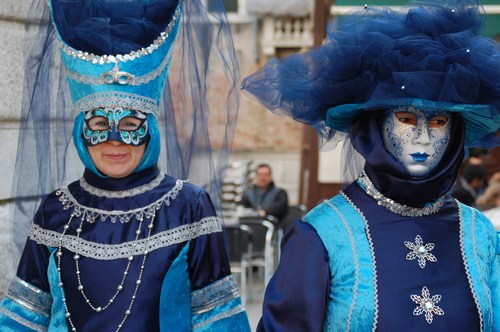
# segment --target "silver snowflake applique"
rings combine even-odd
[[[439,303],[442,297],[438,294],[431,297],[429,291],[425,285],[422,289],[422,296],[416,295],[410,295],[411,299],[418,305],[413,311],[413,315],[418,316],[425,313],[425,317],[428,324],[431,324],[433,320],[433,314],[440,315],[440,316],[444,315],[444,311],[438,306],[435,304]]]
[[[426,265],[426,260],[433,262],[437,262],[437,258],[431,253],[435,246],[434,243],[430,243],[424,244],[422,239],[420,235],[417,235],[415,239],[415,244],[409,241],[405,241],[404,244],[410,251],[406,256],[406,260],[411,260],[418,259],[419,266],[423,269]]]

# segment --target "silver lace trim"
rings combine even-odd
[[[92,186],[82,177],[79,181],[82,188],[87,192],[95,196],[109,198],[129,198],[138,195],[142,194],[153,189],[157,187],[165,177],[165,173],[159,173],[157,177],[150,182],[146,184],[132,188],[132,189],[121,191],[109,191],[100,189]]]
[[[26,327],[34,331],[39,332],[46,332],[48,329],[48,327],[42,325],[36,324],[24,318],[1,306],[0,307],[0,314],[2,314],[6,316],[15,321],[21,325]]]
[[[52,301],[51,295],[17,277],[15,277],[10,284],[7,292],[6,297],[17,303],[32,312],[49,318],[51,309]]]
[[[378,320],[378,288],[377,265],[374,247],[373,241],[372,239],[368,221],[364,215],[361,211],[344,192],[341,191],[340,193],[344,198],[357,212],[362,218],[364,222],[366,235],[370,247],[371,255],[373,261],[374,285],[374,322],[372,332],[374,332],[377,330]]]
[[[170,63],[174,48],[172,44],[166,56],[160,65],[152,71],[144,75],[140,76],[132,75],[128,73],[124,72],[117,72],[127,75],[127,79],[126,83],[121,83],[124,84],[134,86],[138,86],[144,84],[146,84],[155,79],[161,74],[169,63]],[[106,77],[100,76],[92,76],[86,75],[73,71],[69,69],[65,66],[65,70],[68,77],[73,80],[77,82],[89,85],[100,85],[109,84]]]
[[[226,277],[209,285],[202,289],[192,292],[191,297],[192,314],[195,315],[204,313],[218,307],[220,307],[233,300],[239,297],[237,285],[232,275]]]
[[[200,236],[220,232],[222,231],[221,223],[217,217],[206,217],[197,222],[161,232],[145,239],[131,241],[118,244],[104,244],[86,240],[72,235],[65,235],[62,240],[62,247],[82,256],[88,257],[99,260],[112,260],[144,255],[145,250],[149,252],[194,239]],[[51,247],[58,247],[61,243],[61,233],[44,229],[37,225],[33,225],[29,235],[29,238],[38,243]]]
[[[140,111],[146,113],[157,113],[158,109],[158,102],[154,99],[139,95],[120,91],[108,91],[104,92],[99,92],[83,97],[74,103],[74,108],[75,116],[82,112],[85,112],[100,107],[121,107]]]
[[[484,326],[483,317],[481,309],[477,295],[473,285],[473,281],[471,276],[467,259],[465,252],[464,237],[464,232],[462,216],[462,208],[460,203],[455,198],[455,201],[458,207],[458,212],[460,220],[459,226],[460,232],[460,249],[468,283],[479,315],[480,321],[480,331],[484,331]],[[476,263],[476,266],[478,266],[477,261],[478,263],[477,253],[475,249],[476,248],[475,229],[474,231],[475,225],[476,214],[474,209],[472,209],[471,231],[472,241],[474,245],[474,259]],[[487,289],[489,287],[483,283],[485,279],[481,278],[483,288]],[[491,302],[491,298],[488,298],[490,304]],[[490,311],[490,318],[491,316],[492,313]],[[488,291],[485,292],[488,294]]]
[[[367,194],[378,202],[378,205],[382,206],[394,213],[404,216],[411,217],[418,217],[430,215],[436,213],[443,205],[445,200],[445,196],[441,196],[434,202],[426,204],[423,208],[412,207],[398,203],[382,194],[378,190],[371,181],[364,171],[362,171],[357,181],[360,183]]]
[[[163,204],[170,206],[172,200],[174,200],[182,189],[184,181],[180,180],[177,180],[175,186],[168,192],[158,200],[144,207],[126,211],[116,210],[110,211],[88,207],[79,204],[69,191],[67,187],[64,187],[56,191],[56,195],[59,196],[59,200],[63,206],[64,211],[73,208],[72,216],[80,217],[88,222],[93,223],[97,221],[101,221],[103,222],[109,219],[114,224],[117,220],[121,223],[127,223],[135,216],[136,219],[141,220],[145,218],[143,217],[149,218],[153,215],[155,211],[160,209]]]
[[[149,55],[162,46],[167,39],[180,18],[181,17],[184,0],[179,0],[179,3],[174,14],[173,13],[172,19],[164,31],[160,35],[150,46],[134,51],[124,55],[120,54],[116,55],[103,55],[101,56],[90,53],[77,50],[64,43],[60,38],[60,34],[58,33],[59,38],[57,39],[61,49],[66,55],[95,64],[99,64],[101,65],[110,63],[127,62]]]

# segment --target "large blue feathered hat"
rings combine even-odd
[[[244,80],[242,88],[252,94],[271,110],[284,113],[297,120],[313,126],[327,139],[338,133],[347,133],[352,120],[364,111],[386,109],[392,106],[415,106],[425,111],[446,110],[459,113],[465,121],[466,129],[465,145],[489,147],[500,144],[496,134],[500,127],[500,50],[498,44],[492,40],[479,35],[482,22],[478,1],[455,0],[417,2],[402,11],[367,6],[337,20],[329,32],[325,44],[304,54],[293,55],[283,60],[272,60],[260,70]]]

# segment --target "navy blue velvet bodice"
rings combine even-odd
[[[197,231],[188,227],[203,220],[217,217],[207,192],[194,185],[184,182],[180,191],[171,198],[169,204],[164,203],[157,209],[151,236],[147,237],[149,220],[145,219],[140,228],[139,240],[147,240],[149,248],[141,280],[130,315],[121,331],[159,331],[159,306],[163,280],[171,265],[187,242],[186,238]],[[122,279],[128,262],[128,258],[140,224],[136,214],[131,213],[131,221],[110,220],[90,222],[83,221],[79,245],[85,245],[92,255],[99,255],[99,258],[82,256],[79,261],[81,281],[87,296],[95,306],[104,307],[115,292]],[[133,295],[144,257],[143,253],[134,255],[122,290],[107,310],[97,313],[88,306],[79,291],[73,250],[62,248],[61,275],[68,307],[77,331],[114,331],[122,320]],[[230,274],[229,264],[226,256],[221,230],[196,237],[191,236],[188,259],[190,280],[186,280],[192,290],[200,289]],[[176,180],[166,174],[160,182],[143,192],[125,197],[114,198],[88,192],[78,180],[68,186],[67,190],[81,206],[90,207],[96,211],[134,211],[159,201],[176,186]],[[18,277],[49,293],[50,287],[47,275],[51,246],[41,245],[29,238],[18,270]],[[60,194],[52,193],[45,199],[36,216],[34,225],[44,232],[62,233],[71,216],[72,208],[64,211]],[[99,191],[117,192],[146,185],[158,178],[159,172],[154,168],[124,179],[99,179],[90,172],[86,172],[84,178],[87,183]],[[65,235],[76,238],[76,230],[82,222],[78,216],[74,216]],[[113,258],[121,244],[123,249],[122,258]]]
[[[480,326],[478,310],[473,298],[471,288],[467,279],[464,257],[462,257],[460,241],[460,223],[457,204],[451,197],[447,197],[444,206],[435,214],[419,217],[404,217],[391,212],[367,195],[357,183],[353,183],[344,191],[365,216],[372,241],[377,271],[378,319],[378,331],[478,331]],[[428,325],[424,314],[416,316],[411,313],[418,305],[410,299],[411,294],[422,297],[422,289],[425,285],[429,291],[431,296],[439,294],[443,297],[437,304],[444,312],[444,316],[433,315],[432,323]],[[405,246],[405,240],[415,244],[417,235],[423,240],[423,244],[432,243],[436,246],[430,252],[438,261],[432,262],[427,259],[424,268],[419,267],[418,259],[407,260],[406,256],[411,250]]]

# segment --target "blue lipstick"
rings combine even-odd
[[[429,156],[427,153],[413,153],[411,155],[416,162],[422,162],[426,161]]]

